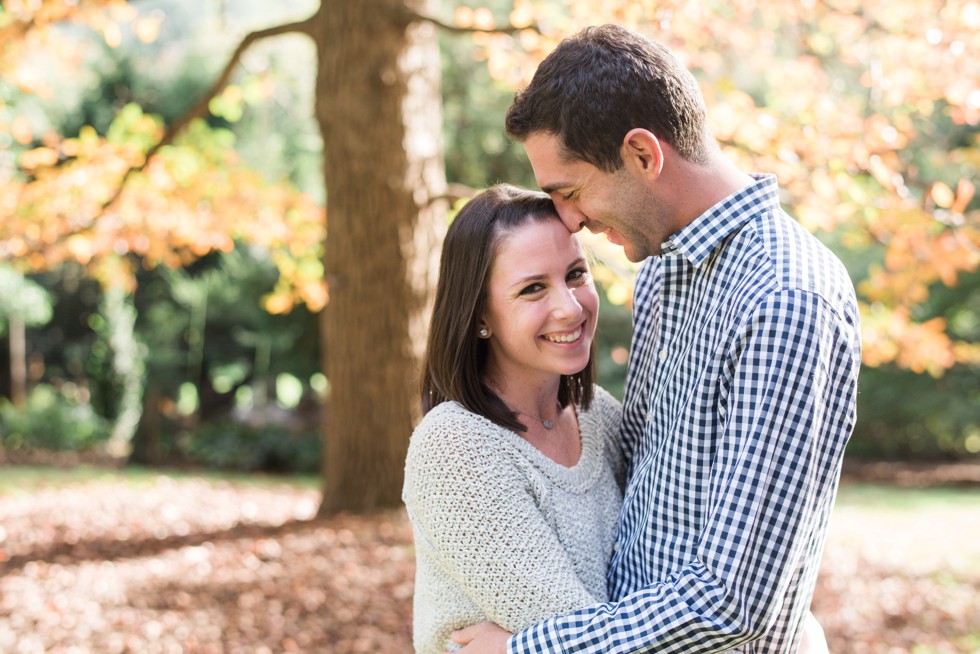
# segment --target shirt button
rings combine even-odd
[[[661,362],[663,362],[667,357],[667,350],[665,349],[660,349],[658,353],[658,357]]]
[[[615,541],[613,547],[613,551],[614,553],[618,553],[620,549],[620,545],[619,541]]]

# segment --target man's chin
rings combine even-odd
[[[634,263],[641,262],[647,257],[639,253],[636,248],[619,233],[611,229],[604,232],[607,239],[610,243],[623,249],[625,255],[628,260]]]

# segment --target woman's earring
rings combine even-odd
[[[488,338],[490,334],[489,329],[485,328],[481,328],[478,333],[481,338]]]

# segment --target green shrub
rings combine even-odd
[[[957,366],[938,379],[889,366],[876,368],[864,367],[859,376],[858,421],[847,452],[856,458],[908,460],[974,460],[980,451],[980,375],[977,367]]]
[[[39,385],[31,391],[23,408],[18,408],[5,399],[0,399],[0,447],[9,450],[42,449],[60,451],[85,451],[108,439],[111,427],[108,421],[95,413],[90,404],[84,404],[66,396],[50,385]]]
[[[296,432],[278,425],[254,426],[229,420],[201,426],[188,436],[184,446],[186,457],[192,462],[209,468],[240,471],[258,471],[300,473],[316,473],[320,466],[320,439],[316,432]]]

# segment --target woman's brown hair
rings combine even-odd
[[[452,400],[502,426],[515,431],[526,431],[527,427],[518,420],[518,416],[482,380],[489,342],[478,337],[479,321],[486,309],[488,284],[499,241],[504,234],[532,221],[560,220],[551,199],[545,194],[499,183],[473,198],[461,209],[448,229],[441,256],[440,271],[421,379],[421,403],[423,415],[442,402]],[[562,375],[558,400],[562,408],[571,403],[587,409],[593,397],[595,346],[594,339],[589,361],[583,370],[573,375]]]

